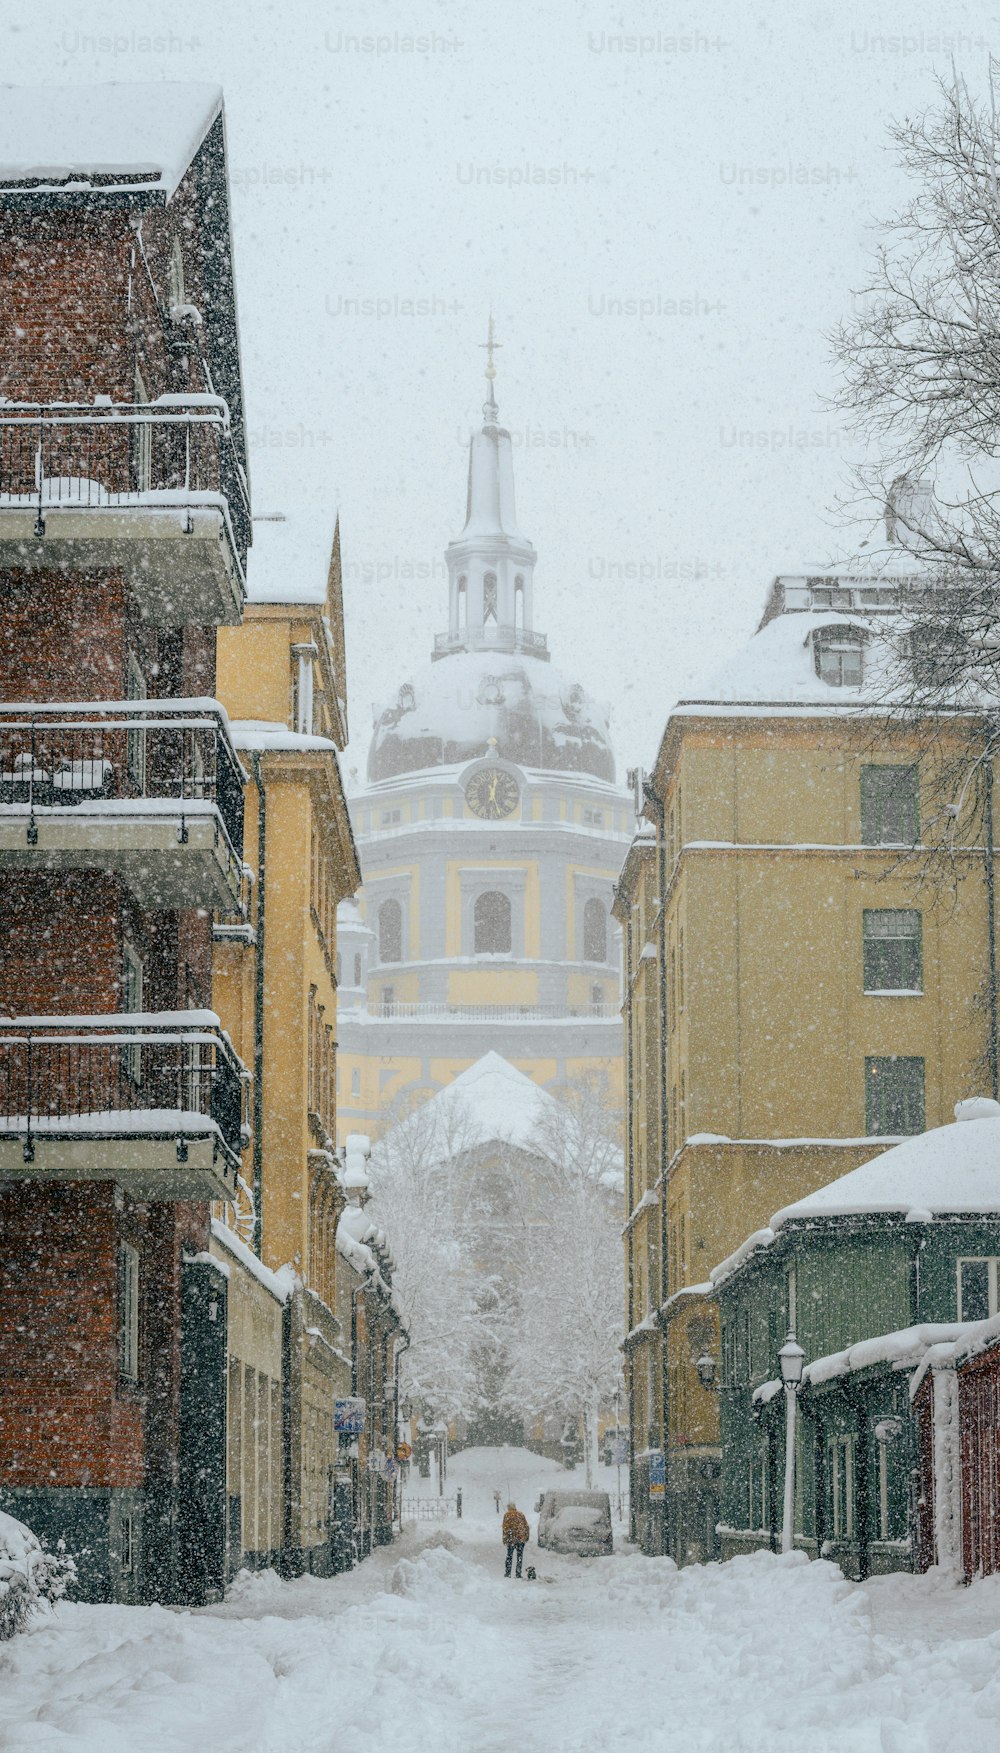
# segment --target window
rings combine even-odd
[[[383,1014],[387,1014],[391,1013],[395,1006],[395,988],[392,986],[383,986],[381,990],[380,1001],[381,1010]]]
[[[770,1518],[769,1511],[768,1470],[766,1454],[761,1453],[751,1458],[748,1464],[749,1484],[749,1513],[748,1528],[754,1532],[765,1531],[769,1526]]]
[[[525,602],[524,579],[522,575],[516,575],[515,580],[515,628],[523,631],[524,623],[524,606]]]
[[[362,986],[362,958],[360,954],[355,954],[354,959],[354,976],[353,983],[356,988]]]
[[[489,572],[484,575],[483,586],[483,624],[494,623],[498,622],[498,593],[497,578],[495,573]]]
[[[123,1573],[128,1574],[134,1573],[136,1566],[136,1558],[134,1536],[133,1518],[130,1514],[126,1514],[121,1517],[120,1528],[120,1568]]]
[[[602,809],[583,808],[583,821],[585,825],[604,826],[604,813]]]
[[[924,1080],[924,1059],[915,1057],[886,1056],[865,1058],[866,1109],[866,1129],[869,1136],[892,1136],[920,1133],[925,1127]]]
[[[397,808],[395,809],[386,809],[381,812],[381,826],[388,826],[401,823],[401,809]]]
[[[474,906],[474,954],[510,954],[512,947],[512,909],[510,899],[503,893],[496,891],[488,891],[477,896]]]
[[[597,983],[591,986],[591,1010],[596,1016],[602,1012],[604,1004],[604,994],[603,987]]]
[[[126,764],[129,781],[139,796],[144,795],[146,776],[146,734],[141,728],[126,732]],[[126,677],[127,700],[132,701],[143,701],[148,697],[144,673],[137,658],[131,651],[128,655]],[[134,716],[141,719],[143,715],[141,711]]]
[[[132,943],[126,942],[123,951],[121,1008],[123,1013],[136,1014],[143,1012],[144,994],[144,966],[140,954]],[[142,1082],[142,1046],[137,1042],[122,1048],[122,1063],[125,1074],[135,1085]]]
[[[834,1538],[852,1539],[854,1532],[854,1457],[855,1439],[852,1434],[831,1438],[828,1444],[833,1532]]]
[[[351,1075],[351,1093],[352,1097],[359,1097],[361,1093],[361,1076],[360,1069],[353,1069]]]
[[[583,927],[584,937],[584,960],[604,964],[607,960],[607,912],[603,902],[595,898],[590,898],[585,902]]]
[[[861,767],[861,838],[864,845],[913,845],[919,840],[919,809],[918,774],[916,766],[893,766],[880,765]]]
[[[122,1245],[119,1250],[119,1369],[122,1376],[131,1381],[137,1381],[139,1376],[139,1256],[136,1249],[128,1245]]]
[[[149,491],[151,484],[152,428],[148,416],[137,415],[134,430],[135,434],[133,450],[137,492]],[[149,396],[140,371],[137,366],[134,375],[134,401],[138,409],[149,404]]]
[[[922,916],[917,910],[879,910],[865,909],[863,913],[864,990],[869,993],[896,991],[922,991]]]
[[[394,898],[383,903],[378,912],[378,940],[380,961],[384,963],[402,962],[402,951],[403,914],[401,904]]]
[[[467,579],[463,574],[458,581],[458,619],[459,629],[466,628],[468,620],[468,602]]]
[[[996,1257],[959,1259],[957,1264],[958,1282],[958,1319],[964,1321],[976,1321],[990,1318],[997,1313],[997,1272],[998,1262]]]
[[[861,629],[845,626],[834,626],[818,630],[813,636],[815,669],[818,676],[828,685],[840,687],[860,687],[863,679],[863,655],[865,635]]]

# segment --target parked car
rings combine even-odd
[[[581,1556],[609,1556],[613,1551],[610,1498],[606,1491],[549,1491],[543,1495],[539,1515],[537,1541],[539,1547],[563,1554]]]

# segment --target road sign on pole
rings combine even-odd
[[[651,1497],[661,1497],[665,1496],[666,1478],[666,1468],[665,1457],[662,1451],[650,1451],[649,1460],[649,1491]]]

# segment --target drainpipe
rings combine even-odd
[[[984,824],[986,841],[985,854],[986,895],[988,911],[988,957],[989,1062],[991,1082],[991,1093],[994,1100],[1000,1099],[1000,1032],[998,1028],[998,1001],[993,808],[993,757],[991,748],[984,765],[985,793]]]
[[[401,1464],[398,1457],[399,1437],[399,1398],[400,1358],[409,1349],[412,1342],[408,1333],[404,1342],[394,1348],[394,1404],[393,1447],[397,1470],[396,1475],[399,1491],[399,1520],[400,1534],[403,1530],[403,1502],[402,1479],[399,1469]]]
[[[263,1116],[265,904],[266,882],[266,795],[262,778],[259,752],[253,752],[251,762],[258,798],[258,851],[254,1039],[253,1144],[253,1189],[255,1213],[254,1247],[258,1258],[262,1253],[262,1158]]]
[[[661,1310],[668,1297],[667,1205],[668,1119],[667,1043],[668,1039],[666,930],[666,891],[667,883],[664,803],[648,776],[643,776],[643,800],[645,809],[652,809],[657,829],[657,878],[659,894],[658,963],[659,1060],[660,1176],[660,1258]],[[661,1352],[662,1437],[665,1468],[669,1449],[669,1406],[668,1327],[661,1317],[660,1324],[662,1337]],[[662,1503],[662,1551],[669,1556],[671,1529],[669,1478],[665,1485]]]

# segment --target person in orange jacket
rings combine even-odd
[[[517,1508],[512,1501],[508,1506],[502,1522],[502,1541],[506,1547],[505,1577],[511,1577],[514,1554],[516,1549],[516,1578],[521,1578],[524,1549],[530,1535],[529,1525],[525,1516]]]

